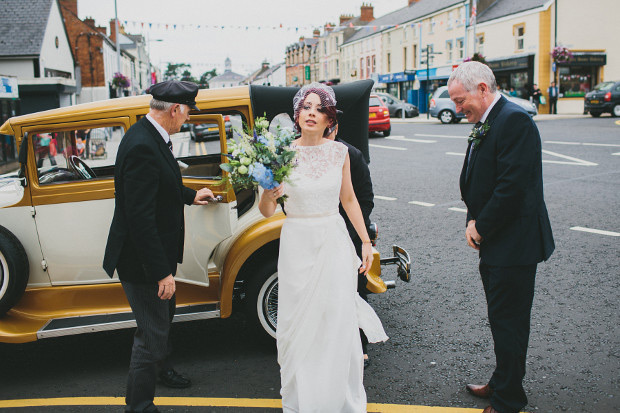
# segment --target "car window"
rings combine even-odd
[[[46,185],[91,179],[110,178],[114,176],[114,165],[117,149],[124,132],[124,128],[119,126],[113,127],[82,128],[67,130],[44,132],[38,132],[30,134],[30,142],[34,152],[38,177],[40,185]]]
[[[604,90],[608,90],[612,88],[614,84],[613,82],[604,82],[595,86],[594,90],[602,91]]]
[[[181,126],[180,132],[171,136],[173,144],[173,152],[181,168],[182,176],[187,177],[193,177],[211,179],[221,179],[221,170],[219,166],[222,162],[222,143],[218,121],[213,118],[221,116],[224,123],[224,132],[226,141],[233,139],[242,126],[244,119],[240,113],[216,113],[205,115],[192,115],[189,122]]]
[[[370,108],[371,107],[383,106],[380,99],[376,97],[370,97],[369,104]]]
[[[15,137],[11,135],[6,135],[0,134],[0,174],[11,172],[17,170],[19,167],[17,160],[17,147]]]
[[[446,98],[444,99],[448,99],[450,98],[448,90],[444,90],[446,91],[443,91],[439,97],[439,98],[443,99]]]

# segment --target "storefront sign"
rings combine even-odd
[[[525,57],[514,58],[502,60],[494,61],[490,61],[486,64],[494,71],[512,70],[523,69],[528,69],[529,56],[523,56]]]
[[[408,71],[406,72],[402,72],[394,73],[383,75],[378,75],[378,81],[382,83],[395,83],[400,82],[411,81],[415,80],[416,76],[414,71]]]
[[[569,62],[561,63],[561,65],[576,66],[602,66],[606,65],[606,54],[602,53],[579,53],[573,52],[573,57]]]
[[[0,98],[17,98],[19,97],[17,81],[17,77],[0,76]]]

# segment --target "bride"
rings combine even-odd
[[[282,228],[278,263],[279,293],[277,333],[278,359],[281,369],[281,393],[284,412],[366,412],[366,396],[363,384],[363,355],[359,332],[359,327],[363,329],[370,342],[386,341],[387,337],[377,316],[369,305],[357,293],[357,271],[367,273],[373,261],[371,244],[351,181],[348,152],[344,144],[325,139],[336,120],[336,101],[334,92],[329,86],[313,83],[300,89],[293,99],[295,127],[302,134],[294,143],[297,165],[291,175],[291,183],[282,185],[272,190],[264,190],[259,202],[259,209],[264,216],[268,217],[274,214],[278,197],[287,194],[286,208],[287,216]],[[363,242],[361,265],[338,208],[340,201]]]

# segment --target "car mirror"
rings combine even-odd
[[[26,178],[12,177],[7,177],[5,178],[0,178],[0,208],[16,204],[18,202],[23,198],[24,192],[24,188],[22,182]]]

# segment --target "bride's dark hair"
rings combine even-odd
[[[337,111],[336,106],[325,106],[318,110],[318,111],[322,113],[327,116],[329,123],[323,134],[323,137],[327,137],[331,133],[332,129],[337,123]],[[301,130],[299,123],[299,118],[298,113],[295,119],[295,129],[300,132]],[[303,101],[302,101],[300,106],[303,105]]]

